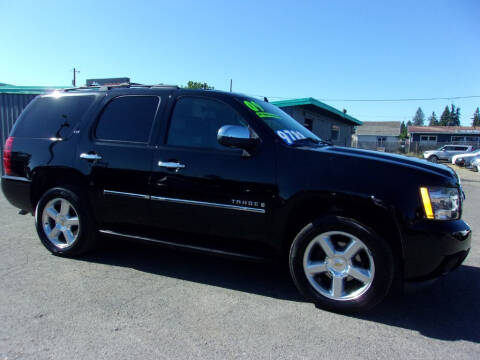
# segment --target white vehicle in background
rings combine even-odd
[[[454,155],[451,160],[451,163],[455,165],[455,164],[462,166],[468,166],[467,162],[468,163],[470,162],[474,159],[469,159],[480,155],[480,149],[477,149],[477,150],[470,152]],[[458,160],[458,164],[457,163]]]
[[[480,157],[477,157],[473,162],[472,160],[471,167],[472,165],[472,170],[479,172],[480,170]]]
[[[430,150],[423,153],[424,158],[431,162],[436,163],[441,160],[446,161],[450,161],[454,155],[471,152],[473,149],[473,147],[468,145],[445,145],[436,150]]]

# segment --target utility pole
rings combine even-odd
[[[232,79],[230,79],[230,92],[232,92]]]
[[[77,70],[76,69],[74,66],[73,71],[73,78],[72,83],[73,87],[76,87],[76,74],[81,72]]]

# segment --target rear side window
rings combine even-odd
[[[156,96],[121,96],[114,99],[107,104],[100,117],[95,130],[95,137],[98,139],[114,141],[148,143],[153,122],[156,114],[160,99]]]
[[[75,125],[79,122],[86,111],[94,101],[94,96],[61,96],[59,97],[51,96],[45,97],[37,97],[18,119],[12,134],[15,137],[42,138],[66,138],[71,134]]]

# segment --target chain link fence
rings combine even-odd
[[[407,154],[421,156],[425,151],[438,149],[445,145],[471,145],[475,149],[480,149],[480,137],[477,141],[463,142],[427,142],[403,140],[399,140],[398,142],[389,142],[385,143],[362,141],[353,142],[351,147],[362,149],[393,153]]]

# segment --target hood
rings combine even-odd
[[[464,158],[475,157],[480,155],[479,153],[471,152],[473,153],[467,153],[455,155],[455,158]]]
[[[376,160],[380,162],[392,163],[400,166],[413,168],[436,174],[441,176],[458,179],[454,170],[443,164],[436,164],[417,158],[400,155],[353,148],[339,147],[327,147],[325,148],[319,148],[319,150],[339,155],[351,156],[365,159]]]

